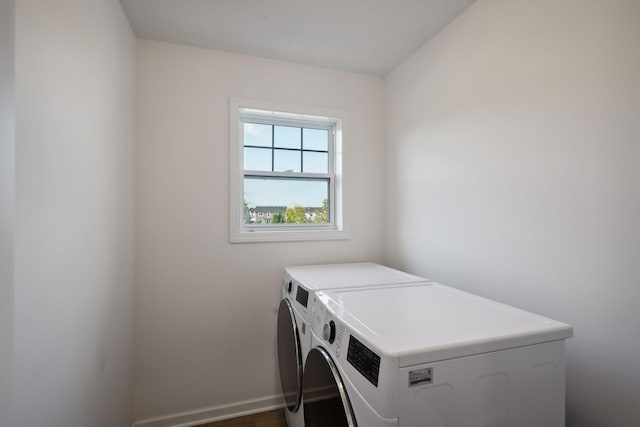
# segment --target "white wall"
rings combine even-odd
[[[193,415],[194,419],[276,402],[280,389],[277,373],[275,339],[276,313],[280,298],[280,283],[284,265],[293,264],[383,259],[383,153],[384,131],[383,85],[381,78],[144,40],[138,42],[137,248],[136,341],[136,420],[189,410],[201,410]],[[345,144],[350,144],[352,159],[351,170],[352,240],[346,241],[293,243],[229,244],[229,97],[240,97],[348,110],[350,117]],[[249,405],[236,405],[247,399],[259,399]]]
[[[640,351],[638,302],[640,298],[640,167],[640,2],[617,0],[518,1],[479,0],[449,26],[395,70],[388,79],[388,260],[396,265],[440,281],[574,324],[576,336],[568,342],[568,427],[628,426],[640,424]]]
[[[133,203],[135,38],[117,0],[22,0],[16,4],[16,169],[15,284],[16,422],[14,427],[113,427],[130,425],[132,416],[131,378],[133,315]]]
[[[13,0],[1,0],[0,5],[0,349],[0,427],[13,427],[13,355],[14,351],[13,320],[13,288],[14,217],[15,209],[14,187],[15,165],[15,112],[14,89],[14,31],[15,17]]]

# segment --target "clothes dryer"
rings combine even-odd
[[[277,342],[280,379],[286,407],[285,411],[289,427],[300,427],[304,425],[303,411],[301,406],[302,398],[302,384],[304,363],[311,346],[310,326],[312,309],[311,300],[316,291],[323,290],[398,285],[412,283],[425,282],[424,278],[410,274],[375,263],[349,263],[343,264],[292,266],[285,269],[282,286],[282,298],[278,313]]]
[[[432,282],[391,288],[320,291],[313,296],[312,347],[306,361],[303,379],[303,405],[306,427],[332,426],[365,427],[560,427],[564,426],[565,366],[565,340],[573,335],[569,325]]]

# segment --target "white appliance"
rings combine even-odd
[[[310,324],[311,320],[311,299],[316,291],[321,290],[402,284],[424,282],[423,278],[374,263],[350,263],[344,264],[298,266],[287,267],[283,278],[282,297],[278,314],[278,359],[281,383],[286,407],[285,411],[289,427],[304,427],[302,405],[302,383],[304,363],[311,346]]]
[[[391,427],[564,427],[565,363],[565,339],[573,335],[569,325],[432,282],[401,287],[322,291],[313,296],[312,347],[305,365],[303,381],[303,404],[306,426]]]

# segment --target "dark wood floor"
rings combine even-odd
[[[283,409],[251,415],[233,419],[203,424],[197,427],[287,427],[286,420]]]

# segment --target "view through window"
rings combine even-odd
[[[332,222],[330,207],[333,181],[332,151],[333,129],[325,124],[299,123],[283,120],[258,120],[248,117],[243,120],[242,130],[243,136],[244,191],[243,218],[245,225],[313,224],[326,225]]]

